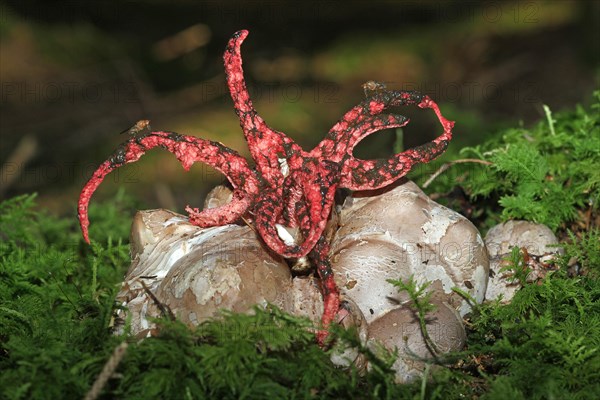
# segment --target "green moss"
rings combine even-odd
[[[103,235],[104,243],[90,249],[81,242],[75,219],[59,219],[34,210],[34,195],[17,197],[0,204],[0,230],[3,236],[0,251],[0,378],[1,398],[80,398],[94,377],[93,363],[102,363],[104,351],[112,340],[108,326],[111,318],[112,299],[129,261],[128,246],[121,243],[114,244]],[[103,208],[115,232],[126,230],[126,217],[115,212],[123,204],[116,202]],[[96,285],[91,285],[98,266]]]
[[[600,349],[600,282],[585,277],[569,278],[559,273],[546,279],[542,285],[528,285],[518,292],[509,306],[490,305],[482,307],[474,319],[475,325],[469,337],[469,350],[477,354],[487,354],[491,360],[485,371],[493,374],[485,376],[490,386],[489,398],[499,398],[497,393],[501,388],[520,393],[527,399],[562,398],[592,398],[600,389]]]

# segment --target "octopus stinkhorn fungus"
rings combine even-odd
[[[307,152],[286,135],[269,127],[254,109],[244,80],[240,47],[249,32],[243,30],[235,33],[228,43],[224,56],[227,83],[255,168],[251,168],[246,160],[235,151],[220,143],[166,131],[155,131],[131,138],[120,146],[118,150],[94,172],[92,177],[82,190],[78,205],[78,215],[84,238],[88,243],[88,205],[91,197],[106,175],[120,166],[137,161],[145,152],[156,147],[161,147],[174,154],[186,171],[197,161],[208,164],[225,175],[233,188],[232,201],[222,206],[201,210],[187,206],[190,223],[202,227],[221,226],[235,223],[243,217],[252,222],[263,241],[273,251],[284,258],[299,258],[307,256],[318,272],[324,299],[323,328],[327,327],[334,319],[340,308],[339,292],[334,279],[329,258],[329,244],[324,233],[337,189],[370,190],[385,187],[408,173],[414,165],[431,161],[444,152],[452,136],[453,122],[443,117],[436,103],[427,96],[413,91],[378,91],[350,110],[331,129],[316,147]],[[395,155],[386,160],[364,160],[353,157],[353,149],[365,137],[383,129],[404,127],[409,121],[407,117],[393,113],[383,114],[388,108],[409,105],[433,109],[444,131],[432,141]],[[287,228],[299,231],[298,238],[285,234]],[[327,335],[325,329],[316,336],[322,344]]]

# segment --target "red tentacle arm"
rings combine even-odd
[[[246,160],[234,151],[219,143],[190,136],[185,136],[170,132],[153,132],[149,135],[139,138],[133,138],[124,143],[109,160],[100,165],[81,192],[78,204],[78,215],[84,239],[89,243],[88,229],[89,225],[88,212],[88,205],[93,194],[107,175],[115,169],[123,165],[137,161],[146,151],[159,146],[174,154],[181,163],[186,171],[197,161],[203,162],[213,167],[225,175],[234,187],[233,201],[221,207],[200,211],[188,207],[192,223],[205,227],[233,223],[243,215],[251,205],[259,190],[259,183],[249,167]]]
[[[340,162],[345,155],[351,155],[355,146],[365,137],[380,130],[405,126],[410,121],[402,115],[390,114],[379,115],[391,106],[400,106],[419,103],[424,97],[416,91],[386,91],[364,101],[350,110],[331,128],[326,137],[313,151],[317,151],[325,157],[333,161]]]
[[[320,157],[336,162],[341,162],[349,156],[352,157],[352,152],[357,144],[368,135],[386,129],[400,128],[409,124],[409,119],[405,116],[394,114],[383,114],[374,116],[368,115],[369,116],[351,113],[354,117],[354,121],[346,120],[343,122],[338,122],[329,132],[326,138],[311,152],[311,156]]]
[[[294,151],[302,151],[302,149],[283,133],[270,128],[255,110],[244,80],[244,74],[242,66],[241,45],[247,36],[249,31],[243,30],[235,33],[228,43],[224,56],[224,61],[227,83],[234,104],[234,108],[240,120],[240,124],[245,136],[251,155],[255,162],[257,169],[267,181],[280,186],[283,179],[280,166],[280,161],[289,151],[290,145]]]
[[[319,240],[314,248],[309,255],[312,261],[317,267],[317,272],[321,281],[321,287],[324,303],[324,310],[322,320],[323,330],[316,333],[319,344],[324,345],[328,334],[327,330],[329,326],[334,319],[340,308],[340,302],[339,291],[335,282],[329,258],[329,244],[323,235]]]
[[[353,190],[366,190],[377,189],[388,185],[405,175],[418,163],[427,163],[441,155],[446,149],[452,137],[452,129],[455,123],[443,117],[436,103],[427,96],[422,96],[412,92],[390,92],[375,96],[368,102],[369,109],[379,112],[390,106],[404,105],[416,103],[419,108],[432,108],[443,128],[443,133],[432,141],[401,153],[393,156],[388,159],[370,160],[362,160],[351,157],[347,158],[344,163],[340,186]],[[359,125],[367,132],[360,137],[361,139],[372,133],[384,128],[377,127],[378,119],[371,119]],[[355,137],[360,136],[355,132]],[[354,145],[359,143],[355,141]]]

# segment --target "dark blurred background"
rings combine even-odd
[[[127,136],[118,134],[141,119],[149,119],[153,129],[168,130],[220,141],[247,156],[247,150],[224,83],[222,56],[227,40],[239,28],[251,31],[242,48],[246,78],[257,109],[271,126],[286,133],[308,149],[316,144],[344,112],[365,98],[361,84],[369,80],[384,82],[389,89],[418,89],[436,99],[447,117],[456,121],[455,138],[449,152],[483,141],[489,134],[504,127],[532,124],[543,116],[542,105],[547,104],[554,112],[589,102],[600,81],[600,2],[596,1],[355,1],[342,2],[278,1],[154,1],[99,2],[17,1],[0,4],[0,140],[0,199],[38,191],[40,204],[60,214],[74,214],[79,190],[95,169]],[[210,168],[198,165],[186,174],[172,155],[156,150],[137,163],[115,171],[100,189],[94,201],[108,201],[121,185],[149,207],[167,207],[181,212],[185,204],[199,205],[207,191],[223,178]],[[426,141],[440,133],[434,117],[423,111],[407,109],[400,112],[414,118],[403,131],[403,147],[407,148]],[[398,134],[392,131],[373,135],[358,146],[356,154],[366,159],[391,155]]]

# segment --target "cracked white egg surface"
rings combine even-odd
[[[506,260],[510,255],[513,247],[525,249],[530,255],[552,257],[556,254],[561,253],[562,249],[556,246],[559,242],[555,235],[547,226],[527,221],[517,220],[511,220],[492,227],[485,236],[485,242],[490,256],[490,269],[488,285],[485,298],[491,301],[498,300],[504,303],[510,302],[516,293],[522,286],[517,280],[511,279],[510,272],[502,270],[507,266]],[[537,271],[532,270],[529,275],[533,277]]]
[[[478,302],[483,301],[486,288],[489,264],[486,249],[478,231],[465,217],[433,201],[412,182],[407,182],[385,191],[356,194],[345,202],[340,214],[340,225],[331,244],[331,258],[337,283],[343,293],[355,301],[369,322],[409,300],[405,293],[400,293],[387,279],[406,280],[412,275],[418,284],[431,283],[430,288],[445,295],[447,303],[456,308],[462,316],[470,310],[468,302],[452,290],[454,286],[468,293]]]
[[[220,308],[238,312],[250,312],[254,305],[274,304],[284,309],[288,308],[292,284],[291,274],[286,262],[266,250],[251,228],[245,226],[231,225],[209,228],[200,228],[191,224],[183,216],[164,210],[139,211],[134,218],[131,235],[132,263],[117,299],[130,315],[132,332],[144,337],[154,328],[147,317],[159,317],[163,311],[161,306],[183,322],[194,325],[219,314]],[[124,311],[119,311],[121,321],[126,317]]]
[[[486,289],[489,265],[486,249],[477,229],[463,216],[434,202],[411,181],[381,191],[355,194],[345,202],[340,212],[340,225],[331,244],[331,258],[336,282],[343,296],[352,299],[363,313],[368,324],[369,344],[380,343],[390,350],[398,347],[399,357],[394,366],[397,382],[409,382],[420,376],[426,364],[422,360],[433,356],[428,349],[416,315],[406,292],[400,292],[387,279],[408,281],[412,275],[418,286],[430,282],[429,291],[433,292],[432,302],[437,308],[427,315],[427,330],[441,353],[463,348],[466,338],[462,318],[470,309],[468,302],[452,290],[457,287],[481,303]]]

